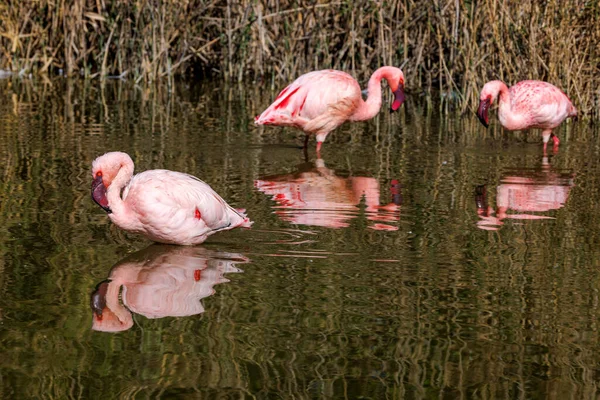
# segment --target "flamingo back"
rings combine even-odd
[[[574,116],[578,113],[565,93],[555,86],[547,82],[531,80],[519,82],[509,88],[511,110],[518,114],[528,116],[528,127],[547,129],[555,128],[565,119],[570,116]]]
[[[245,215],[235,210],[224,201],[209,185],[193,176],[183,173],[165,170],[151,170],[135,175],[123,193],[123,200],[127,207],[129,218],[136,217],[137,223],[133,230],[144,234],[153,240],[164,243],[191,244],[197,244],[203,242],[208,236],[221,230],[231,229],[239,226],[250,227],[250,222]],[[113,213],[108,216],[114,219]]]

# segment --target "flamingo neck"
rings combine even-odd
[[[381,67],[374,72],[368,82],[368,96],[366,101],[362,101],[350,120],[357,121],[361,121],[371,119],[380,111],[382,103],[382,97],[381,80],[386,79],[390,83],[389,79],[393,71],[393,67]]]
[[[513,109],[511,96],[508,87],[502,81],[497,81],[498,111],[498,117],[501,124],[505,129],[512,130],[520,130],[527,126],[527,116]]]
[[[497,92],[496,96],[498,97],[498,103],[500,108],[505,108],[503,109],[509,110],[511,109],[510,94],[508,88],[504,82],[500,81],[495,81],[497,82],[496,86]]]
[[[123,188],[128,185],[133,175],[134,166],[133,163],[123,163],[116,176],[108,187],[107,190],[107,200],[112,212],[112,213],[108,215],[114,218],[123,215],[126,211],[125,205],[121,195]]]

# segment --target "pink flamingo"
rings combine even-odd
[[[200,300],[216,292],[212,286],[229,281],[224,277],[224,273],[238,273],[242,272],[235,264],[248,263],[249,259],[240,254],[208,250],[202,247],[180,247],[154,244],[145,249],[132,254],[119,262],[111,269],[108,279],[97,285],[96,290],[92,293],[90,305],[93,313],[92,329],[97,331],[116,332],[130,329],[133,325],[132,313],[140,314],[150,319],[168,317],[181,317],[201,314],[205,310]]]
[[[373,73],[368,83],[368,97],[365,102],[362,98],[361,89],[357,81],[350,75],[344,72],[335,70],[327,70],[315,71],[302,75],[291,84],[281,91],[273,103],[260,115],[255,118],[255,124],[262,125],[293,126],[302,130],[306,133],[304,148],[306,149],[310,134],[316,134],[318,153],[327,135],[346,121],[363,121],[373,118],[380,110],[382,102],[381,80],[385,79],[394,94],[395,98],[391,106],[391,111],[396,111],[404,101],[404,76],[402,71],[398,68],[387,66],[380,68]]]
[[[127,231],[141,234],[154,241],[171,244],[190,245],[202,243],[213,233],[238,227],[250,227],[251,223],[245,214],[232,208],[206,183],[188,174],[165,170],[149,170],[133,176],[134,164],[128,154],[121,152],[109,152],[93,160],[92,171],[93,178],[92,187],[92,199],[107,212],[110,219],[120,228]]]
[[[497,80],[485,84],[480,94],[480,101],[477,113],[480,120],[486,128],[489,124],[488,109],[499,95],[499,104],[498,117],[501,124],[507,130],[522,130],[532,128],[541,128],[545,152],[550,137],[552,137],[556,151],[561,140],[551,132],[568,117],[577,118],[577,111],[565,93],[550,83],[533,80],[522,81],[508,88],[504,82]]]

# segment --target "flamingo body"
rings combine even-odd
[[[369,96],[365,102],[362,98],[361,89],[357,81],[350,75],[344,72],[335,70],[327,70],[315,71],[302,75],[291,84],[281,91],[275,100],[265,111],[255,118],[255,125],[267,125],[290,126],[303,130],[307,136],[314,133],[317,138],[317,150],[319,151],[322,143],[330,132],[345,122],[367,120],[374,117],[379,111],[382,103],[381,92],[381,80],[386,79],[395,96],[392,106],[392,111],[398,110],[404,100],[404,76],[400,69],[393,67],[383,67],[375,71],[369,80],[368,89]]]
[[[521,130],[535,128],[542,129],[544,148],[552,135],[555,147],[560,143],[559,139],[551,134],[552,130],[561,124],[568,117],[577,118],[577,111],[565,93],[555,86],[546,82],[534,80],[525,80],[517,83],[509,88],[501,81],[492,81],[485,84],[480,94],[480,102],[478,112],[478,116],[482,123],[487,127],[489,123],[488,110],[489,106],[499,97],[498,118],[502,126],[508,130]]]
[[[183,173],[165,170],[149,170],[133,176],[134,164],[127,154],[120,152],[111,152],[98,157],[93,163],[92,199],[107,212],[110,219],[120,228],[127,231],[141,234],[156,242],[172,244],[189,245],[202,243],[213,233],[238,227],[250,227],[251,223],[247,217],[230,206],[206,183],[193,176]]]

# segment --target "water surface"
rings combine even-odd
[[[110,82],[106,85],[59,80],[44,84],[27,81],[0,81],[0,330],[0,398],[91,398],[95,397],[268,398],[596,398],[600,357],[598,340],[600,264],[598,131],[585,123],[560,126],[561,148],[557,154],[542,155],[539,133],[505,133],[495,123],[486,131],[472,114],[439,116],[439,109],[413,94],[398,114],[384,112],[370,122],[346,125],[329,136],[318,159],[312,142],[306,158],[300,147],[303,134],[290,129],[253,127],[252,118],[270,103],[276,93],[240,86],[190,84],[144,89],[127,82]],[[113,149],[130,153],[138,170],[165,168],[194,174],[207,182],[233,206],[246,209],[254,228],[219,233],[197,248],[158,245],[115,228],[90,198],[91,162],[95,157]],[[97,288],[111,294],[101,320],[90,305],[90,297]]]

